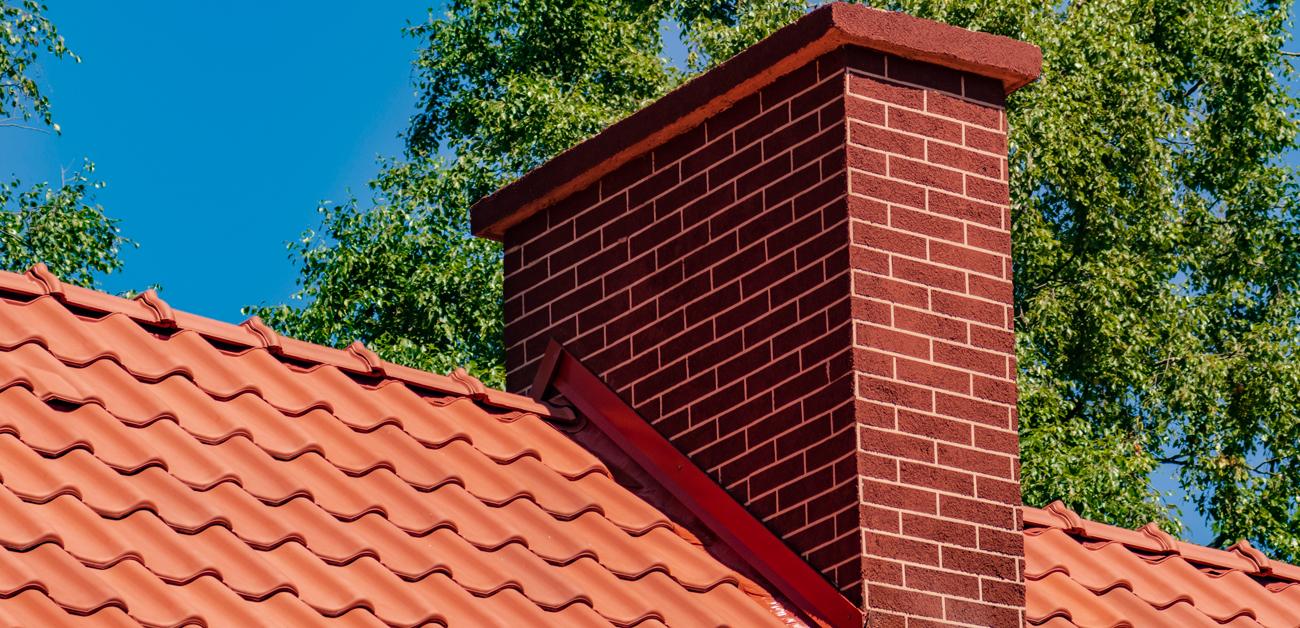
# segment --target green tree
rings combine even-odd
[[[292,304],[245,308],[289,336],[340,346],[358,338],[386,358],[440,372],[461,364],[490,385],[504,385],[501,251],[498,244],[470,236],[467,208],[477,199],[672,88],[683,76],[660,57],[660,12],[650,4],[582,0],[554,5],[530,0],[520,3],[479,0],[453,3],[446,19],[433,18],[405,30],[426,43],[414,64],[420,109],[407,132],[407,158],[385,164],[371,186],[372,204],[323,205],[321,226],[288,246],[301,265],[300,287]]]
[[[44,181],[25,189],[20,181],[0,182],[0,268],[19,272],[38,262],[44,262],[67,282],[94,287],[99,276],[121,269],[119,251],[130,242],[121,236],[116,220],[109,218],[94,200],[94,192],[104,185],[87,177],[95,170],[88,160],[81,170],[65,175],[57,186]],[[43,53],[54,59],[67,57],[80,61],[67,47],[55,27],[44,15],[45,7],[32,0],[19,3],[0,2],[0,132],[46,132],[45,126],[60,131],[52,117],[50,103],[31,74],[32,67]]]
[[[77,56],[69,50],[54,26],[43,14],[46,8],[33,0],[25,0],[19,4],[0,2],[0,125],[18,125],[35,117],[47,125],[53,125],[48,98],[42,93],[38,84],[28,71],[43,52],[55,58],[70,57],[77,61]]]
[[[1296,143],[1295,100],[1284,86],[1293,73],[1286,54],[1288,4],[1237,0],[1108,0],[1053,2],[1022,0],[894,0],[877,4],[920,16],[1036,42],[1044,51],[1044,75],[1009,101],[1024,495],[1030,505],[1060,498],[1086,516],[1130,527],[1155,519],[1177,532],[1177,515],[1151,484],[1153,471],[1170,464],[1197,511],[1210,520],[1221,544],[1243,537],[1283,558],[1300,558],[1300,368],[1295,349],[1300,330],[1300,251],[1295,173],[1283,162]],[[500,384],[500,251],[493,244],[469,239],[467,209],[473,201],[806,12],[806,2],[787,0],[714,0],[614,1],[453,0],[447,14],[407,29],[423,46],[414,66],[421,107],[407,131],[408,154],[385,167],[376,183],[376,203],[327,209],[320,233],[310,232],[292,250],[303,261],[301,304],[260,310],[286,331],[329,342],[378,339],[376,350],[424,367],[469,361],[487,381]],[[664,58],[664,38],[674,24],[688,50],[683,68]],[[469,306],[440,301],[464,296]]]

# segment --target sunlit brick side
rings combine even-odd
[[[1002,88],[995,82],[941,68],[891,58],[858,56],[847,75],[849,214],[853,276],[854,360],[866,604],[871,625],[1021,625],[1023,620],[1023,550],[1019,527],[1019,477],[1005,122]]]
[[[525,390],[550,337],[559,340],[660,431],[857,603],[861,598],[860,539],[854,415],[844,98],[844,52],[838,50],[794,71],[561,202],[525,220],[506,233],[506,334],[509,389]]]

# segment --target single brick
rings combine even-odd
[[[898,381],[867,376],[858,377],[858,394],[864,398],[926,411],[932,408],[933,392],[928,389],[909,385]]]
[[[897,484],[886,483],[873,480],[863,479],[861,483],[861,494],[867,502],[881,506],[908,511],[932,514],[937,514],[937,495],[931,491],[916,488]]]
[[[904,565],[904,572],[905,583],[910,588],[951,596],[974,599],[980,599],[980,578],[971,575],[928,568],[917,565]]]
[[[960,222],[932,214],[910,209],[901,206],[897,206],[890,209],[889,214],[890,218],[889,223],[894,228],[931,237],[960,243],[966,239],[966,227]]]
[[[932,296],[933,310],[942,314],[997,326],[1004,324],[1005,318],[1005,306],[991,302],[943,292],[934,292]]]
[[[850,72],[848,79],[849,93],[853,95],[919,110],[924,109],[924,98],[922,90],[912,87],[860,75]]]
[[[892,276],[897,279],[956,292],[966,292],[966,273],[960,270],[940,266],[898,256],[890,256]]]
[[[939,545],[922,540],[905,536],[894,536],[878,533],[868,533],[866,539],[866,554],[908,562],[935,565],[939,565]]]
[[[973,428],[970,424],[937,415],[915,412],[899,409],[897,421],[898,429],[907,433],[928,437],[940,441],[944,441],[964,445],[971,445],[974,441],[972,434]]]
[[[963,176],[961,172],[935,166],[923,161],[910,159],[890,154],[888,161],[888,176],[892,179],[900,179],[933,188],[938,188],[956,193],[961,193],[963,189]]]
[[[961,73],[956,70],[934,66],[924,62],[890,55],[886,60],[887,76],[892,79],[919,85],[956,94],[962,94]]]
[[[972,474],[941,467],[905,461],[901,463],[900,472],[900,481],[906,484],[925,487],[966,496],[975,496],[975,479]]]
[[[949,194],[938,190],[928,190],[926,202],[924,208],[931,212],[965,220],[973,221],[993,227],[1002,227],[1003,207],[998,205]]]
[[[895,230],[860,221],[850,221],[853,243],[875,250],[881,250],[899,253],[920,259],[925,259],[927,252],[927,242],[925,238],[903,231]]]
[[[926,539],[945,545],[953,545],[971,548],[978,548],[978,535],[977,526],[971,524],[942,519],[922,514],[910,513],[901,513],[901,522],[903,534],[907,536]]]
[[[926,192],[925,188],[915,185],[864,172],[853,171],[850,178],[851,182],[850,189],[852,193],[892,203],[900,204],[916,208],[924,208],[926,201]],[[850,147],[850,155],[856,149]]]
[[[935,400],[937,411],[946,415],[1003,428],[1007,427],[1009,412],[1008,408],[1004,405],[984,401],[967,397],[961,397],[944,393],[938,393]]]
[[[939,495],[940,514],[945,517],[958,519],[982,525],[1005,529],[1014,529],[1015,523],[1015,511],[1013,507],[1003,504],[997,504],[950,495]]]
[[[943,617],[943,599],[936,595],[906,589],[881,586],[872,586],[869,597],[873,608],[894,611],[909,615],[917,615],[925,617]]]
[[[1001,377],[1007,376],[1006,367],[1007,358],[1005,354],[984,351],[946,342],[936,341],[933,347],[933,355],[935,361],[946,365],[953,366]]]
[[[895,366],[898,380],[961,393],[967,393],[970,389],[970,376],[965,372],[936,365],[902,358],[897,358]]]
[[[1001,207],[1009,206],[1009,191],[1008,184],[1004,181],[994,181],[976,176],[966,175],[966,194],[971,197],[986,202],[995,204]]]
[[[1003,269],[1003,257],[975,249],[960,246],[944,242],[932,241],[929,244],[929,259],[935,262],[1001,278]]]
[[[1002,113],[1001,109],[963,99],[938,91],[931,91],[926,94],[926,110],[931,113],[960,120],[1000,132]]]
[[[1022,609],[1000,606],[978,602],[958,599],[945,600],[945,618],[952,621],[968,624],[991,627],[1012,626],[1022,625]]]
[[[938,444],[938,462],[944,465],[1006,479],[1011,478],[1011,458],[1002,454],[989,452],[977,449],[967,448],[946,444]]]
[[[900,108],[891,106],[886,109],[887,127],[899,130],[949,142],[958,143],[962,142],[962,125],[954,121],[929,115],[908,109]]]
[[[885,105],[868,99],[849,96],[845,102],[847,117],[852,120],[869,124],[885,125]]]
[[[878,126],[874,126],[854,121],[850,125],[849,136],[851,142],[876,150],[921,159],[925,159],[925,140],[919,137],[902,133]]]
[[[875,348],[885,351],[926,359],[930,358],[930,341],[924,337],[897,331],[891,328],[874,325],[858,323],[855,327],[855,343],[862,346]]]
[[[1016,530],[1010,530],[986,527],[980,527],[979,532],[979,548],[986,551],[991,551],[1014,556],[1020,556],[1024,554],[1024,534]]]
[[[1001,180],[1005,178],[1004,166],[1002,158],[938,142],[927,142],[926,155],[929,161],[984,177]]]
[[[1004,580],[1015,581],[1019,575],[1015,558],[976,550],[971,550],[950,546],[941,546],[941,565],[947,569]]]
[[[902,304],[921,309],[929,308],[930,301],[930,294],[926,288],[863,272],[854,272],[853,277],[854,294],[866,297]]]
[[[1007,146],[1006,135],[999,131],[991,131],[970,126],[966,126],[964,130],[964,144],[968,147],[1001,156],[1006,154]]]

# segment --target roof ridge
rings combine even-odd
[[[1070,535],[1096,540],[1114,542],[1129,548],[1160,554],[1177,555],[1190,562],[1210,567],[1237,570],[1251,575],[1300,583],[1300,566],[1269,558],[1245,539],[1240,540],[1225,551],[1177,539],[1160,528],[1157,523],[1151,522],[1136,530],[1084,519],[1058,499],[1043,508],[1023,507],[1025,528],[1035,527],[1059,529]]]
[[[382,360],[358,341],[347,349],[339,349],[280,335],[255,316],[237,325],[172,308],[152,288],[131,299],[63,282],[43,263],[37,263],[23,274],[0,270],[0,295],[6,293],[32,297],[48,295],[60,302],[87,311],[109,314],[121,313],[141,325],[165,329],[194,331],[209,341],[215,340],[223,344],[267,349],[274,357],[313,364],[334,366],[345,372],[363,376],[382,376],[443,394],[471,397],[491,406],[534,413],[544,417],[551,417],[551,409],[527,397],[487,387],[460,369],[449,375],[442,375]]]

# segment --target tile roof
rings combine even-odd
[[[1243,540],[1226,551],[1178,541],[1152,524],[1135,531],[1084,520],[1058,502],[1043,509],[1025,508],[1027,615],[1030,625],[1060,628],[1071,626],[1106,628],[1122,626],[1212,626],[1293,628],[1300,625],[1300,567],[1272,561]]]
[[[495,625],[518,622],[548,625],[778,625],[798,622],[761,587],[715,560],[689,531],[616,483],[605,464],[549,424],[551,410],[526,398],[486,388],[462,371],[443,377],[384,362],[359,344],[339,351],[278,336],[255,318],[236,327],[171,309],[151,291],[131,301],[61,283],[40,265],[23,275],[0,272],[0,547],[0,625],[136,626],[263,624],[365,626],[422,624]],[[1027,619],[1034,626],[1300,626],[1300,567],[1271,561],[1244,541],[1225,552],[1179,541],[1152,525],[1133,531],[1088,521],[1058,504],[1025,510]]]
[[[430,622],[458,625],[779,625],[784,611],[763,589],[715,560],[688,531],[617,484],[604,464],[546,422],[547,408],[526,398],[488,389],[461,371],[445,378],[384,362],[360,345],[339,351],[281,337],[255,319],[237,327],[173,310],[153,293],[127,300],[61,283],[40,265],[23,275],[0,272],[0,547],[0,623],[7,625],[216,625],[276,623],[290,625],[412,625]]]

